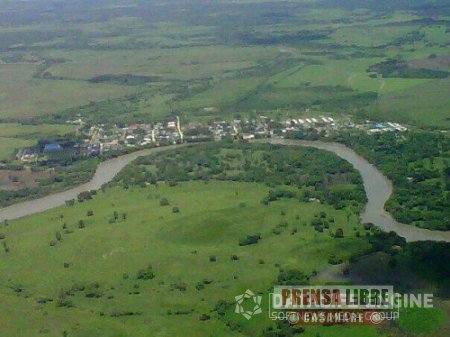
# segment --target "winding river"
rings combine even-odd
[[[368,200],[361,218],[361,222],[372,222],[385,231],[394,231],[408,241],[418,241],[429,240],[450,242],[450,232],[434,231],[423,229],[409,225],[399,223],[393,219],[389,213],[384,210],[384,205],[392,193],[392,184],[382,173],[366,160],[347,147],[341,144],[315,141],[292,140],[275,138],[259,140],[257,142],[291,146],[311,147],[332,152],[353,165],[361,174]],[[177,148],[188,146],[188,144],[183,144],[143,150],[113,158],[100,163],[92,179],[87,183],[68,190],[37,199],[15,204],[0,210],[0,222],[6,219],[11,220],[45,211],[65,204],[66,200],[75,199],[79,193],[88,190],[97,190],[105,183],[110,181],[128,164],[140,156],[144,156]]]

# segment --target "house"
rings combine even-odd
[[[57,143],[48,143],[50,144],[45,144],[44,149],[44,153],[51,153],[60,152],[62,149],[61,145]]]

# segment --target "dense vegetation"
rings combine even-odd
[[[159,181],[172,185],[182,181],[201,180],[206,182],[210,180],[250,182],[263,183],[271,188],[267,196],[261,200],[264,205],[281,198],[291,198],[307,201],[315,200],[332,205],[339,209],[350,207],[355,211],[360,211],[366,200],[360,176],[354,170],[350,164],[329,153],[321,153],[320,157],[316,149],[301,149],[268,145],[246,144],[237,145],[225,142],[203,145],[171,151],[139,159],[120,173],[116,179],[124,186],[139,185],[144,186],[148,183],[155,184]]]
[[[348,132],[334,135],[326,139],[343,143],[353,149],[376,166],[394,183],[394,193],[384,207],[400,222],[437,230],[450,230],[450,139],[446,134],[431,132],[423,132],[411,131],[403,134],[391,132],[368,135],[363,132]],[[318,140],[323,136],[313,132],[301,132],[290,135],[295,138]]]
[[[385,175],[394,182],[394,194],[386,205],[386,209],[400,222],[413,224],[421,227],[442,230],[450,230],[450,138],[446,135],[434,133],[421,133],[411,132],[404,135],[400,135],[393,133],[388,133],[372,136],[354,136],[346,135],[338,136],[338,140],[353,148],[382,170]]]
[[[38,186],[29,188],[24,188],[17,190],[0,190],[0,207],[4,207],[17,202],[38,198],[85,183],[91,179],[99,163],[98,158],[89,158],[87,159],[74,161],[71,163],[66,162],[52,167],[50,176],[39,180]],[[49,170],[45,165],[45,163],[42,163],[43,167],[34,169],[37,170]],[[15,168],[11,167],[13,173]],[[21,166],[19,169],[24,170]]]
[[[380,74],[385,78],[420,78],[425,79],[442,78],[447,78],[450,74],[449,72],[440,70],[435,70],[423,68],[413,68],[409,67],[406,61],[400,58],[401,59],[390,59],[386,61],[373,65],[368,68],[368,71],[373,72]]]

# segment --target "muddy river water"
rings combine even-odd
[[[414,241],[429,240],[450,242],[450,232],[432,231],[400,223],[394,220],[389,213],[384,210],[384,205],[392,193],[392,183],[376,168],[366,160],[357,154],[351,149],[341,144],[324,142],[281,139],[264,139],[257,142],[277,144],[281,145],[311,147],[332,152],[353,165],[361,174],[368,200],[361,218],[361,222],[371,222],[386,231],[394,231],[408,241]],[[139,157],[186,146],[188,146],[184,144],[143,150],[128,154],[104,161],[99,165],[91,181],[68,190],[40,198],[15,204],[0,210],[0,222],[6,219],[11,220],[48,210],[65,204],[66,200],[74,199],[83,191],[99,189],[103,184],[110,181],[128,164]]]

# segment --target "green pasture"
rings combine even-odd
[[[172,187],[162,185],[155,187],[123,189],[114,188],[98,195],[92,200],[70,207],[61,207],[44,213],[14,221],[0,229],[11,252],[0,252],[0,320],[3,332],[10,336],[34,336],[43,328],[51,336],[60,336],[64,330],[72,336],[89,336],[101,332],[102,336],[146,336],[157,333],[161,336],[184,336],[188,330],[191,336],[229,336],[234,334],[211,311],[219,300],[233,301],[235,295],[250,287],[255,291],[264,291],[273,285],[279,272],[277,265],[286,269],[298,269],[308,274],[327,267],[327,260],[332,253],[345,260],[349,255],[367,247],[363,240],[355,239],[354,219],[348,223],[345,213],[317,203],[300,203],[294,200],[276,201],[265,207],[260,201],[269,189],[259,184],[223,182],[191,182]],[[321,210],[336,219],[330,230],[338,226],[344,229],[345,239],[333,239],[327,232],[319,233],[308,223]],[[256,244],[242,247],[238,245],[240,238],[260,232],[262,239]],[[137,279],[137,272],[151,264],[156,278],[146,281]],[[58,297],[62,290],[69,293],[69,298],[74,307],[57,307]],[[289,225],[278,235],[271,232],[282,221]],[[205,279],[209,280],[202,290],[196,290],[196,284]],[[55,239],[56,231],[63,236],[52,248],[49,243]],[[199,321],[200,314],[212,315],[209,321]],[[111,317],[124,312],[134,312],[133,316]],[[160,206],[161,198],[167,198],[171,206]],[[114,210],[118,212],[119,220],[111,224]],[[41,298],[52,298],[53,302],[36,303]],[[85,221],[85,229],[78,228],[79,219]],[[175,206],[180,208],[179,214],[171,211]],[[91,209],[95,215],[89,217],[85,215]],[[297,228],[298,234],[291,235],[292,228]],[[231,255],[237,255],[239,260],[231,261]],[[262,324],[270,325],[270,320],[261,320]],[[209,262],[212,255],[218,260]],[[186,290],[178,290],[180,286],[186,286]],[[121,219],[126,212],[126,220]]]
[[[32,146],[36,145],[39,139],[45,139],[50,136],[63,135],[76,131],[75,126],[66,124],[62,125],[58,124],[24,125],[15,123],[0,123],[0,160],[6,160],[11,159],[16,152],[21,148]]]
[[[117,97],[136,91],[136,88],[103,84],[92,84],[80,81],[39,79],[33,78],[33,73],[37,70],[37,66],[30,64],[0,64],[0,118],[18,119],[31,118],[42,115],[48,115],[69,108],[88,103],[92,101]]]
[[[8,160],[14,157],[14,153],[21,148],[34,145],[36,143],[32,140],[30,140],[15,138],[11,138],[0,136],[0,160]]]

